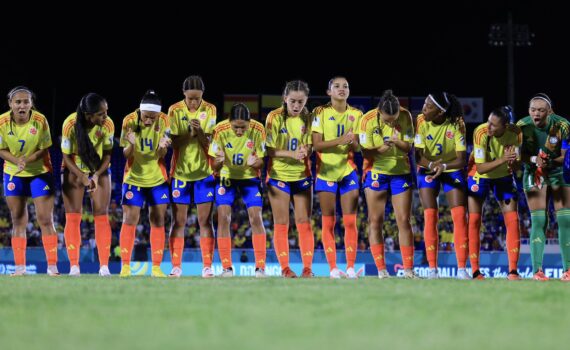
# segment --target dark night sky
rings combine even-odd
[[[305,3],[276,3],[283,8],[254,17],[250,10],[234,6],[224,10],[148,8],[129,15],[129,19],[109,8],[78,12],[76,17],[46,19],[41,14],[44,9],[38,9],[23,22],[13,16],[1,24],[4,35],[0,92],[6,93],[15,85],[25,84],[36,92],[40,108],[54,124],[51,132],[59,134],[63,118],[74,110],[81,96],[92,90],[107,97],[115,124],[138,105],[140,98],[149,87],[161,94],[165,107],[181,99],[181,83],[188,74],[201,74],[206,84],[205,98],[221,107],[223,93],[280,93],[285,81],[300,78],[308,82],[314,95],[324,95],[328,79],[335,75],[344,75],[349,79],[352,95],[378,95],[388,87],[400,96],[424,96],[431,91],[444,90],[460,96],[484,96],[486,114],[494,107],[507,103],[507,78],[506,49],[488,46],[488,34],[491,23],[506,22],[508,8],[513,12],[515,23],[528,24],[535,35],[533,48],[515,48],[516,108],[519,119],[525,112],[528,100],[535,92],[545,92],[550,95],[559,114],[566,115],[570,110],[570,100],[566,99],[565,83],[570,77],[567,57],[560,54],[569,41],[563,11],[546,2],[504,1],[416,5],[406,4],[388,8],[382,3],[372,6],[352,1],[342,8],[324,8],[309,12]],[[55,20],[65,30],[55,30]]]

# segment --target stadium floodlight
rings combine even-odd
[[[513,24],[512,12],[508,12],[508,23],[496,23],[491,25],[488,36],[489,40],[489,45],[495,47],[500,47],[507,46],[507,52],[508,82],[507,84],[508,102],[514,109],[515,105],[515,96],[514,92],[515,88],[514,77],[514,47],[529,47],[533,45],[534,33],[530,32],[529,26],[526,24]]]

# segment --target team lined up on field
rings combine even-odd
[[[284,277],[298,277],[289,267],[289,208],[292,200],[303,265],[302,277],[313,277],[311,269],[315,238],[310,223],[313,188],[319,197],[322,214],[322,238],[331,278],[358,278],[355,268],[358,235],[356,216],[360,184],[364,187],[368,211],[370,247],[380,278],[387,278],[382,231],[386,201],[390,195],[396,217],[405,278],[415,278],[413,238],[410,223],[412,199],[412,182],[409,155],[414,146],[418,168],[417,181],[425,219],[424,235],[431,278],[437,278],[438,232],[438,194],[442,186],[451,208],[459,279],[483,279],[479,266],[481,210],[486,194],[492,189],[502,209],[507,229],[507,247],[511,280],[518,280],[519,228],[513,170],[524,165],[524,187],[531,212],[531,254],[535,280],[548,280],[542,271],[547,201],[552,195],[557,215],[565,281],[570,280],[570,189],[563,178],[562,169],[569,127],[568,120],[553,114],[551,100],[543,93],[531,98],[528,117],[511,124],[509,107],[492,110],[487,121],[474,131],[474,150],[468,162],[461,107],[455,96],[444,92],[429,94],[416,123],[390,90],[385,91],[377,108],[365,113],[348,105],[349,87],[345,77],[335,77],[329,81],[327,92],[332,101],[310,112],[305,108],[310,90],[304,81],[288,81],[283,93],[283,106],[269,113],[265,126],[252,119],[246,106],[238,103],[232,107],[229,118],[216,124],[216,107],[203,100],[204,84],[200,76],[190,76],[183,83],[184,100],[172,105],[165,115],[159,97],[151,90],[144,95],[138,108],[123,119],[120,141],[126,161],[122,191],[123,221],[120,234],[122,276],[131,276],[130,263],[140,211],[146,201],[149,209],[152,276],[165,277],[160,268],[165,244],[165,216],[168,203],[172,205],[172,223],[169,239],[173,268],[169,276],[180,277],[185,227],[189,206],[194,202],[197,206],[204,277],[213,277],[212,262],[216,241],[224,277],[233,276],[230,227],[232,203],[241,196],[247,208],[251,226],[257,277],[265,277],[266,233],[262,221],[262,188],[260,174],[267,156],[267,189],[274,219],[274,246]],[[4,191],[13,221],[12,243],[17,275],[25,274],[26,230],[26,197],[33,197],[48,263],[48,274],[57,275],[57,238],[52,220],[54,187],[48,150],[51,145],[50,129],[45,117],[33,109],[33,93],[25,87],[15,87],[8,95],[10,110],[0,116],[0,155],[4,160]],[[70,275],[80,276],[79,259],[81,213],[84,193],[89,193],[92,202],[101,276],[110,276],[108,267],[111,233],[107,212],[111,196],[110,164],[114,127],[105,98],[90,92],[82,98],[76,110],[63,123],[61,147],[63,154],[62,190],[66,214],[64,236],[70,263]],[[334,231],[337,196],[339,196],[345,230],[346,272],[337,269]],[[353,159],[355,151],[364,153],[363,178],[359,179]],[[167,174],[164,159],[168,146],[173,148],[171,171]],[[312,152],[316,153],[316,174],[313,180],[309,158]],[[218,227],[214,235],[212,216],[214,201],[217,207]],[[465,267],[468,257],[474,274],[470,276]],[[469,177],[463,173],[468,164]]]

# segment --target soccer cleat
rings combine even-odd
[[[22,276],[26,274],[26,266],[24,265],[18,265],[15,267],[15,271],[9,276]]]
[[[358,277],[357,273],[356,272],[353,267],[351,267],[346,270],[346,275],[345,273],[346,278],[351,279],[357,279]]]
[[[58,270],[57,265],[48,265],[47,270],[47,275],[50,276],[59,276],[60,274]]]
[[[346,276],[345,275],[344,272],[341,271],[337,268],[335,268],[330,271],[330,278],[333,279],[339,279]]]
[[[303,269],[301,277],[304,278],[310,278],[314,277],[314,275],[311,268],[307,267],[303,268]]]
[[[202,277],[205,278],[213,278],[214,276],[214,274],[211,268],[212,267],[207,266],[202,268]]]
[[[564,282],[570,282],[570,269],[569,269],[561,276],[560,280]]]
[[[438,279],[439,277],[438,271],[437,268],[430,268],[428,274],[427,278],[430,279]]]
[[[472,279],[477,280],[483,280],[485,279],[485,275],[480,272],[480,270],[476,270],[473,274],[473,275]]]
[[[421,279],[414,271],[413,269],[409,268],[404,270],[404,274],[403,278],[406,279]]]
[[[219,276],[222,277],[232,277],[234,276],[234,272],[232,267],[228,267],[230,268],[224,268]]]
[[[385,269],[383,269],[378,271],[378,278],[381,279],[385,279],[390,278],[390,276],[387,270]]]
[[[161,270],[160,266],[152,266],[151,275],[151,277],[161,278],[165,278],[166,276],[162,270]]]
[[[175,277],[177,278],[181,276],[182,275],[182,271],[181,267],[176,266],[174,267],[173,267],[169,275],[169,277]]]
[[[460,280],[468,280],[472,279],[472,278],[466,270],[465,268],[459,268],[457,274],[456,278]]]
[[[522,279],[518,273],[517,270],[512,270],[508,273],[507,278],[507,279],[513,281],[517,280],[521,280]]]
[[[81,275],[79,266],[77,265],[72,265],[70,269],[69,276],[78,277]]]
[[[287,268],[282,269],[281,276],[285,278],[297,278],[297,277],[296,273],[292,270],[291,271],[290,267],[285,267]]]
[[[104,265],[100,267],[99,272],[99,276],[106,277],[112,276],[107,265]]]
[[[533,280],[542,281],[548,281],[549,279],[548,277],[544,275],[543,271],[540,269],[532,276]]]
[[[131,275],[131,268],[129,264],[123,264],[120,273],[120,277],[130,277]]]
[[[265,270],[261,268],[256,268],[255,271],[255,277],[258,278],[263,278],[267,277],[265,273]]]

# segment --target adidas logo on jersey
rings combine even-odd
[[[288,134],[286,133],[288,132],[286,128],[281,128],[280,131],[280,133],[284,134]]]
[[[425,138],[428,140],[432,141],[433,140],[433,136],[430,134]]]
[[[213,197],[213,193],[212,192],[208,192],[207,197]]]
[[[233,148],[232,144],[229,142],[228,142],[225,147],[228,148]]]
[[[168,199],[168,196],[165,194],[163,194],[161,198],[162,199]]]
[[[408,188],[410,186],[406,183],[404,183],[402,187],[404,188]]]
[[[13,131],[11,131],[7,134],[13,136],[14,135]]]
[[[461,183],[462,182],[458,179],[454,179],[456,180],[453,182],[457,183]]]
[[[356,182],[353,180],[351,180],[350,185],[356,185]]]
[[[329,119],[329,120],[334,121],[336,120],[332,115]]]
[[[256,192],[258,193],[254,196],[258,197],[262,197],[261,196],[260,192]]]
[[[309,184],[308,180],[307,182],[306,180],[303,184],[303,186],[308,186]]]
[[[43,189],[44,191],[49,190],[50,190],[50,189],[49,185],[45,185]]]
[[[181,120],[184,121],[188,121],[188,117],[186,115],[182,117]]]

